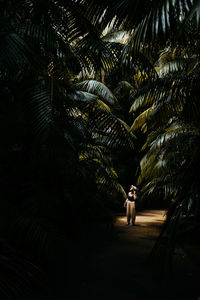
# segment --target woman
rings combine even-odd
[[[128,194],[128,198],[126,200],[124,204],[124,207],[126,207],[127,223],[127,225],[129,225],[131,220],[132,225],[135,225],[135,220],[136,216],[135,209],[135,201],[137,198],[136,192],[137,188],[135,186],[131,185],[130,190]]]

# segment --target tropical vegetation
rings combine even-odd
[[[42,270],[56,272],[66,254],[70,255],[74,242],[86,237],[89,223],[98,221],[113,222],[113,211],[118,210],[126,195],[126,187],[136,179],[141,193],[141,203],[151,203],[156,200],[156,205],[168,208],[168,218],[159,240],[164,234],[168,234],[169,257],[175,246],[178,225],[182,217],[199,214],[199,119],[199,48],[200,42],[199,29],[200,1],[188,0],[156,0],[148,1],[112,0],[108,1],[86,0],[54,1],[12,0],[1,2],[0,29],[1,137],[0,155],[1,225],[1,236],[2,250],[0,259],[3,269],[0,278],[0,293],[4,299],[20,299],[32,291],[40,289],[39,279],[43,276]]]

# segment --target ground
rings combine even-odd
[[[89,241],[81,255],[81,259],[77,257],[74,277],[76,282],[73,288],[73,295],[71,299],[78,299],[82,298],[91,299],[120,299],[124,297],[134,300],[152,299],[155,300],[167,300],[178,299],[197,300],[200,295],[200,291],[198,285],[198,280],[199,268],[192,263],[185,254],[183,249],[178,247],[175,252],[174,257],[173,271],[168,278],[162,275],[160,265],[160,259],[152,261],[149,258],[154,245],[166,216],[164,210],[148,210],[141,212],[137,212],[136,226],[127,226],[125,215],[117,216],[113,229],[99,230],[94,229],[90,231],[94,238]]]

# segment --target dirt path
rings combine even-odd
[[[136,226],[126,226],[126,220],[125,216],[118,216],[112,234],[105,235],[103,240],[96,237],[95,242],[89,245],[87,251],[83,254],[84,260],[82,266],[82,270],[79,275],[79,281],[78,286],[77,299],[83,298],[90,299],[121,299],[124,297],[133,300],[170,300],[174,299],[189,300],[197,300],[198,298],[190,293],[189,287],[185,289],[181,287],[187,284],[187,276],[180,277],[181,281],[177,281],[172,278],[167,281],[161,279],[159,271],[151,264],[147,263],[148,258],[153,246],[160,231],[161,226],[165,219],[165,211],[161,210],[147,210],[137,214],[136,222]],[[174,287],[177,288],[174,292]]]
[[[147,269],[146,261],[150,252],[159,233],[161,224],[163,223],[165,218],[163,210],[148,210],[137,214],[136,226],[126,226],[126,216],[121,216],[117,217],[114,227],[114,234],[106,236],[104,242],[98,245],[90,245],[90,248],[85,258],[85,262],[87,266],[87,271],[83,273],[84,280],[80,283],[82,284],[81,294],[84,294],[87,299],[102,299],[106,297],[106,299],[118,299],[122,297],[127,297],[131,299],[151,299],[148,287],[148,282],[153,281],[148,279],[152,270]],[[151,287],[152,293],[154,297],[153,287]]]

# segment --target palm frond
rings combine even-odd
[[[97,73],[101,68],[107,71],[113,68],[117,65],[119,57],[121,52],[122,47],[123,46],[118,43],[103,42],[103,41],[96,39],[92,39],[87,36],[82,39],[78,41],[74,48],[74,51],[79,58],[82,66],[82,68],[90,70],[92,67]]]
[[[35,86],[25,90],[23,95],[25,99],[24,104],[24,110],[26,117],[26,118],[32,129],[32,133],[35,135],[39,135],[42,133],[49,127],[52,120],[52,112],[51,93],[47,86],[41,86],[41,81],[35,83]]]
[[[149,38],[149,36],[151,40],[156,40],[159,38],[165,38],[170,35],[170,30],[175,26],[183,22],[183,21],[190,12],[191,8],[194,4],[194,0],[185,0],[183,1],[179,0],[173,1],[175,0],[159,1],[155,0],[151,2],[153,3],[149,3],[149,10],[143,17],[136,25],[135,29],[129,42],[129,48],[134,48],[134,50],[137,54],[143,46],[144,48],[145,43]]]
[[[172,142],[176,144],[176,148],[177,147],[183,143],[183,140],[187,138],[193,142],[189,142],[192,144],[197,137],[199,136],[199,132],[197,128],[193,127],[188,127],[182,124],[173,123],[170,127],[166,128],[165,132],[162,134],[158,135],[156,139],[152,141],[150,145],[151,149],[150,151],[154,151],[159,148],[160,149],[166,145],[170,142]],[[144,144],[143,149],[145,149],[147,145],[145,145]]]
[[[149,119],[150,119],[152,111],[154,111],[155,107],[154,104],[153,106],[149,108],[140,114],[134,121],[134,122],[131,127],[131,131],[135,131],[139,128],[141,128],[142,131],[145,132],[147,131],[147,124]]]
[[[148,81],[148,80],[139,88],[137,92],[133,94],[133,97],[131,94],[131,97],[134,101],[130,109],[130,113],[137,111],[140,108],[151,106],[155,101],[155,99],[157,104],[161,98],[162,100],[165,96],[167,98],[169,94],[170,88],[173,81],[173,79],[172,78],[166,79],[167,78],[161,79],[157,79],[152,81]]]
[[[103,31],[102,41],[109,42],[121,43],[124,44],[128,38],[129,34],[128,32],[124,31],[119,31],[115,32],[108,32],[106,35]]]
[[[108,150],[105,149],[107,148],[97,145],[93,146],[88,144],[87,146],[82,145],[84,146],[81,148],[80,156],[79,157],[82,165],[85,166],[88,171],[93,174],[93,179],[95,179],[97,187],[99,193],[102,193],[110,198],[111,196],[110,191],[111,189],[115,190],[116,195],[117,194],[121,196],[119,197],[123,197],[127,196],[123,188],[119,183],[118,180],[118,176],[115,170],[111,167],[110,162],[110,158],[109,156],[104,154],[103,152]],[[113,200],[114,202],[114,197]]]
[[[129,148],[134,149],[134,144],[135,136],[131,133],[128,125],[123,121],[119,119],[109,112],[101,109],[99,107],[87,105],[87,106],[76,104],[86,115],[87,120],[88,124],[92,132],[93,139],[98,143],[102,143],[102,145],[106,145],[110,148],[120,149],[125,147]]]
[[[77,91],[71,94],[68,94],[69,99],[74,102],[74,101],[81,102],[85,102],[85,104],[93,104],[100,108],[109,112],[111,112],[111,111],[110,107],[101,100],[96,95],[86,92],[81,91]]]
[[[86,91],[93,94],[98,96],[101,99],[107,103],[112,105],[116,103],[117,101],[117,100],[113,93],[102,83],[95,80],[87,80],[76,84],[76,87],[81,90]]]
[[[157,79],[152,81],[152,83],[148,82],[143,84],[143,85],[133,97],[134,101],[131,107],[130,112],[134,112],[140,109],[152,107],[152,103],[154,108],[151,113],[148,117],[149,120],[148,125],[157,124],[160,122],[168,122],[172,118],[179,116],[186,120],[191,119],[191,112],[193,115],[193,122],[198,122],[196,117],[199,111],[199,107],[196,96],[198,88],[196,82],[198,75],[194,74],[192,75],[193,71],[189,71],[189,74],[180,75],[173,72],[168,74],[162,78]],[[189,70],[195,69],[193,65],[192,69],[189,68]],[[184,72],[187,72],[184,66]],[[194,71],[196,74],[196,70]]]
[[[181,59],[181,58],[174,60],[170,62],[166,63],[159,68],[160,67],[156,68],[159,77],[164,77],[165,75],[169,75],[171,73],[175,74],[175,73],[179,74],[186,70],[185,66],[186,66],[186,59]],[[190,59],[187,63],[191,62],[191,60]]]
[[[77,91],[70,94],[68,94],[69,99],[77,101],[83,101],[87,103],[87,102],[89,103],[93,103],[95,104],[97,102],[98,98],[98,96],[92,93],[91,93],[84,91],[78,91],[77,89]]]
[[[121,51],[121,46],[116,43],[104,42],[101,38],[101,31],[99,27],[94,25],[92,21],[87,14],[88,5],[84,2],[78,0],[75,4],[72,0],[67,3],[61,1],[60,5],[55,6],[55,10],[51,11],[52,15],[53,23],[56,30],[60,35],[63,39],[68,41],[72,47],[75,54],[79,59],[81,63],[82,68],[89,69],[92,67],[97,71],[101,68],[107,70],[115,65],[118,57],[119,51]],[[60,15],[60,18],[57,16]]]
[[[48,27],[36,24],[22,23],[24,24],[20,24],[15,28],[18,34],[24,39],[33,47],[39,50],[43,56],[47,56],[52,57],[56,58],[61,61],[61,60],[72,70],[80,70],[80,66],[79,62],[67,40],[62,39],[62,38],[56,30],[56,28],[51,28],[54,26],[52,25]]]
[[[150,194],[154,191],[158,192],[159,191],[166,197],[171,197],[176,190],[183,189],[188,191],[186,192],[192,191],[191,186],[192,184],[187,174],[191,172],[195,165],[198,165],[196,158],[196,151],[192,154],[192,145],[199,145],[199,131],[197,128],[189,126],[185,126],[185,124],[178,124],[175,122],[169,127],[165,129],[164,133],[159,133],[160,128],[157,133],[152,132],[143,147],[143,150],[148,150],[142,159],[140,165],[141,169],[141,173],[138,179],[138,183],[143,185],[144,196]],[[180,203],[187,203],[187,195],[182,195]],[[184,181],[184,188],[181,186]],[[186,168],[187,172],[185,173]]]

